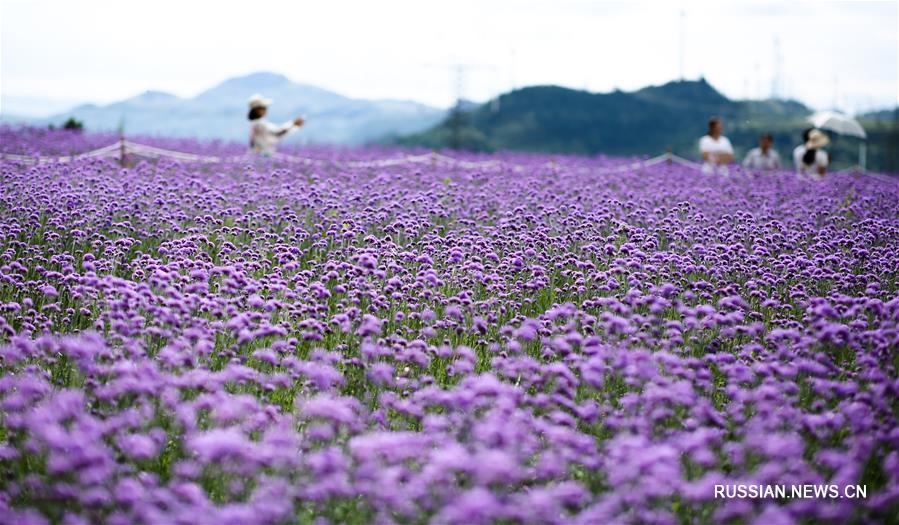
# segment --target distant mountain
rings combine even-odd
[[[709,115],[723,116],[727,128],[731,128],[735,116],[744,113],[740,104],[729,100],[702,79],[698,81],[680,81],[646,88],[633,92],[616,91],[600,94],[549,85],[522,88],[500,96],[497,104],[485,104],[470,112],[466,119],[466,129],[461,132],[470,137],[484,136],[484,142],[461,144],[468,149],[506,149],[587,154],[646,154],[663,152],[669,146],[683,154],[695,148],[696,139],[705,133]],[[433,129],[403,139],[404,143],[438,147],[448,144],[454,133],[458,136],[460,128],[449,119]]]
[[[892,109],[886,109],[868,112],[860,115],[860,118],[875,121],[890,121],[899,120],[899,107]]]
[[[625,155],[657,155],[671,148],[675,153],[692,158],[698,157],[697,140],[707,132],[707,119],[714,114],[724,119],[725,133],[733,143],[739,159],[756,144],[761,133],[771,133],[784,161],[791,162],[790,153],[798,143],[811,110],[800,102],[788,100],[738,101],[728,99],[702,78],[696,81],[675,81],[630,92],[593,93],[556,86],[532,86],[512,91],[467,112],[454,112],[438,125],[426,131],[397,139],[398,144],[441,148],[456,147],[473,150],[518,150],[561,153]],[[889,158],[890,125],[885,119],[877,122],[866,118],[861,121],[869,132],[868,165],[874,168],[899,170]],[[831,149],[837,167],[856,163],[858,143],[854,139],[834,137]]]
[[[83,105],[47,118],[28,118],[16,117],[13,121],[45,125],[60,124],[70,117],[83,121],[87,130],[116,130],[122,123],[128,134],[150,134],[245,141],[247,136],[246,102],[251,94],[260,93],[274,100],[269,117],[274,122],[285,121],[302,114],[308,121],[299,132],[292,135],[287,141],[354,145],[366,143],[385,136],[394,136],[418,132],[436,124],[444,117],[446,111],[410,101],[353,99],[318,87],[293,82],[285,76],[273,73],[261,72],[229,79],[191,98],[182,98],[161,91],[148,91],[134,97],[104,106]]]

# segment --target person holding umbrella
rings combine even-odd
[[[854,138],[859,140],[858,145],[858,163],[857,167],[861,172],[865,172],[867,152],[866,146],[867,134],[859,121],[848,115],[834,111],[821,111],[810,116],[808,120],[815,128],[828,131],[840,135]]]
[[[795,167],[798,175],[809,175],[816,178],[822,178],[826,173],[827,167],[829,163],[829,156],[825,150],[821,149],[829,143],[829,137],[819,129],[812,128],[805,131],[803,134],[804,143],[795,148],[793,154]]]
[[[250,120],[250,147],[252,151],[265,155],[271,155],[274,151],[274,146],[288,134],[303,125],[304,119],[298,116],[291,121],[281,125],[274,124],[265,120],[267,109],[273,101],[255,93],[248,101],[249,109],[248,119]]]

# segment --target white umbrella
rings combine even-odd
[[[814,114],[807,119],[817,128],[829,130],[838,134],[851,136],[866,139],[867,137],[865,130],[857,120],[847,115],[832,111],[822,111]]]
[[[859,145],[859,161],[858,165],[862,172],[865,172],[866,158],[866,146],[865,142],[867,135],[864,129],[856,119],[842,113],[831,111],[823,111],[812,114],[808,119],[816,128],[829,130],[838,134],[856,137],[862,140]]]

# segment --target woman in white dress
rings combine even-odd
[[[291,121],[281,125],[274,124],[265,120],[268,106],[272,103],[272,99],[267,99],[258,94],[250,97],[249,102],[250,138],[249,143],[252,151],[266,155],[271,155],[274,151],[274,146],[288,134],[303,125],[304,121],[303,117],[297,117]]]

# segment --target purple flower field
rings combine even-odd
[[[500,166],[459,168],[427,163],[355,169],[339,163],[309,167],[262,159],[216,164],[136,160],[125,169],[109,158],[33,166],[0,160],[0,524],[140,524],[439,523],[711,524],[896,523],[899,511],[899,184],[852,175],[830,175],[822,181],[801,180],[791,173],[717,177],[667,163],[619,175],[590,172],[625,160],[499,154]],[[0,132],[4,152],[65,155],[107,145],[116,137],[7,130]],[[867,487],[866,498],[715,498],[715,485],[826,485]],[[209,154],[242,153],[242,146],[147,138],[158,147]],[[312,148],[301,153],[333,161],[402,156],[398,150],[343,151]]]

